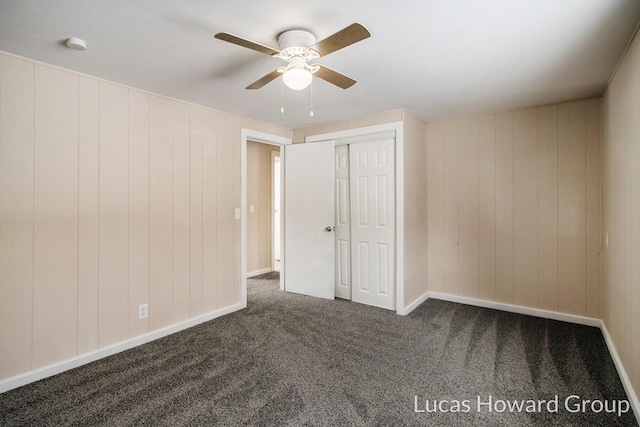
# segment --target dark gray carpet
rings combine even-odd
[[[349,425],[520,426],[637,426],[631,410],[623,415],[599,412],[587,403],[586,412],[570,413],[563,404],[570,395],[580,396],[573,403],[588,400],[607,401],[608,406],[626,396],[599,329],[434,300],[427,301],[408,316],[340,300],[329,301],[279,292],[276,281],[259,277],[249,281],[247,309],[65,373],[0,395],[0,425],[156,426],[313,425],[345,426]],[[543,404],[540,412],[498,412],[504,400],[554,400],[558,396],[557,412]],[[441,412],[456,409],[456,401],[465,412]],[[441,409],[432,414],[434,399]],[[494,405],[491,411],[484,404],[491,399]]]

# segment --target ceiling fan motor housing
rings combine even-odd
[[[289,30],[284,32],[278,37],[278,41],[279,47],[281,51],[293,47],[300,47],[307,48],[315,44],[316,40],[314,35],[309,32],[302,30]]]
[[[281,67],[277,71],[284,73],[290,70],[305,70],[311,73],[315,73],[319,68],[319,66],[308,65],[308,61],[319,57],[318,53],[308,47],[315,45],[315,36],[307,31],[301,30],[290,30],[282,33],[278,39],[280,52],[274,56],[282,59],[288,62],[287,66]]]

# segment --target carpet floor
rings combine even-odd
[[[625,403],[627,397],[599,329],[430,299],[407,316],[342,300],[331,301],[280,292],[275,274],[249,280],[247,308],[170,336],[0,395],[0,425],[7,426],[228,426],[245,425],[268,426],[376,426],[419,425],[452,426],[637,426],[632,410]]]

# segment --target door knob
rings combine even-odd
[[[330,226],[326,226],[328,227],[325,227],[325,231],[328,232],[334,231],[335,227]]]

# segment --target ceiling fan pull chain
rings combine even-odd
[[[281,81],[281,114],[284,114],[284,82],[282,78]]]
[[[313,105],[313,80],[310,85],[310,89],[311,103],[309,116],[312,117],[314,116]]]

